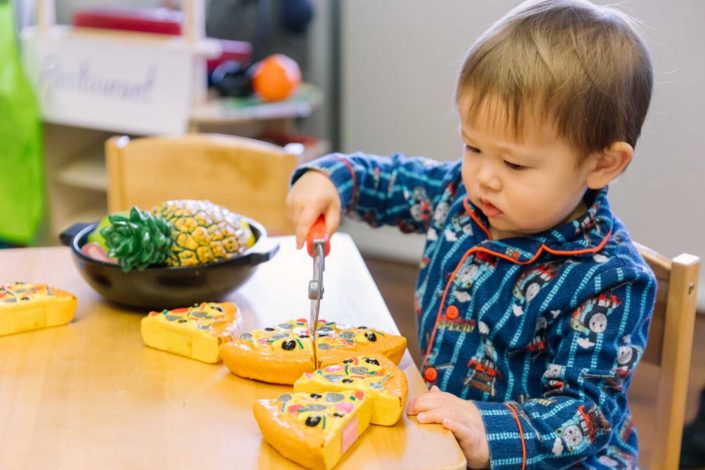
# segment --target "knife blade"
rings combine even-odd
[[[323,277],[323,273],[325,269],[325,258],[330,250],[330,243],[327,234],[324,216],[320,216],[312,227],[307,237],[307,249],[309,254],[313,259],[313,278],[309,281],[308,290],[308,297],[311,302],[309,324],[309,329],[312,345],[312,357],[314,370],[318,368],[319,363],[318,358],[317,331],[321,300],[324,292]]]

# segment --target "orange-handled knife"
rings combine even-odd
[[[324,216],[322,214],[311,228],[307,237],[307,249],[309,254],[313,259],[313,279],[309,281],[308,292],[308,296],[311,301],[311,306],[309,324],[309,331],[312,343],[313,359],[314,370],[318,368],[317,347],[317,326],[320,308],[320,302],[323,297],[324,290],[323,281],[323,272],[325,268],[325,256],[327,256],[330,250],[330,243],[327,234]]]

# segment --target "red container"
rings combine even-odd
[[[184,16],[181,11],[162,8],[154,9],[130,9],[91,7],[77,10],[73,15],[72,26],[81,27],[139,32],[168,35],[181,35]],[[252,46],[249,42],[241,41],[218,39],[221,45],[222,51],[220,55],[207,61],[208,73],[212,72],[222,61],[231,60],[241,62],[249,62],[251,55]]]

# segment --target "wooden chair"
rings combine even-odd
[[[640,436],[640,467],[661,470],[678,469],[691,359],[700,258],[689,254],[681,254],[671,260],[644,246],[637,244],[638,250],[653,270],[658,280],[658,287],[647,349],[634,377],[634,385],[630,391],[630,400],[633,404],[632,409]]]
[[[132,139],[126,136],[111,137],[106,143],[106,151],[108,182],[108,208],[110,212],[128,209],[136,205],[142,208],[150,208],[168,199],[207,199],[238,213],[251,217],[264,225],[270,235],[292,234],[294,230],[285,213],[285,201],[290,176],[297,164],[297,156],[286,152],[282,147],[247,138],[215,134],[188,134],[179,136],[159,137],[148,137]]]

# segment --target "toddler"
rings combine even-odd
[[[344,212],[376,225],[396,225],[403,231],[427,234],[415,293],[418,334],[423,356],[421,371],[431,391],[409,402],[408,411],[421,423],[439,423],[454,433],[471,468],[634,468],[638,462],[637,438],[627,402],[627,387],[646,345],[656,285],[653,274],[637,252],[624,225],[613,213],[608,200],[608,185],[629,165],[651,99],[652,69],[648,51],[628,17],[618,11],[581,0],[547,0],[522,3],[494,25],[471,46],[461,69],[455,92],[464,154],[458,161],[444,162],[395,155],[390,158],[361,154],[326,156],[296,170],[287,202],[300,248],[314,220],[323,213],[329,234],[335,231]]]

